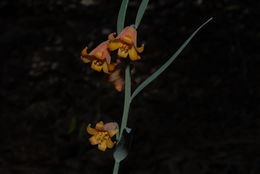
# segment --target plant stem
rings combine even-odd
[[[125,91],[124,102],[124,106],[122,119],[120,129],[120,135],[118,141],[118,143],[121,139],[121,137],[125,128],[127,127],[128,114],[129,112],[130,106],[131,100],[130,102],[131,96],[131,80],[130,69],[130,65],[127,65],[126,69],[125,70],[125,88],[124,93]],[[113,172],[113,174],[118,174],[119,167],[120,165],[120,161],[117,161],[115,160]]]
[[[118,173],[120,162],[115,161],[114,165],[113,174],[118,174]]]

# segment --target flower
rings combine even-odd
[[[87,51],[88,48],[87,47],[82,50],[81,54],[81,58],[83,62],[87,63],[91,63],[91,68],[94,70],[99,71],[99,72],[103,70],[105,73],[109,73],[114,70],[115,66],[114,64],[111,64],[111,57],[108,48],[108,41],[104,41],[106,42],[103,42],[99,45],[93,50],[88,54]]]
[[[119,69],[117,69],[111,73],[108,78],[108,81],[114,84],[116,90],[120,92],[121,91],[123,90],[124,84],[124,80],[121,76],[121,70]]]
[[[137,54],[143,52],[144,48],[144,45],[140,46],[142,47],[137,47],[136,45],[137,36],[137,32],[133,27],[129,26],[125,28],[124,28],[122,32],[115,38],[114,35],[117,33],[111,33],[108,37],[109,42],[108,47],[110,51],[118,50],[118,53],[117,53],[119,57],[126,58],[129,54],[129,58],[134,61],[137,60],[141,59],[141,57]]]
[[[89,139],[90,143],[93,145],[98,145],[98,149],[102,151],[104,151],[108,148],[113,148],[116,142],[114,142],[110,139],[118,132],[117,125],[117,124],[112,122],[104,124],[102,121],[101,121],[96,124],[95,128],[91,128],[91,127],[90,123],[87,127],[86,131],[91,135],[92,135]]]

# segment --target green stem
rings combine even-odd
[[[113,174],[118,174],[120,162],[115,161],[114,165]]]

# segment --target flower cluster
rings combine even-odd
[[[88,125],[86,131],[91,135],[92,135],[89,139],[90,143],[93,145],[98,145],[98,149],[102,151],[104,151],[108,148],[113,148],[116,142],[113,142],[111,139],[114,135],[118,133],[118,131],[117,124],[112,122],[111,123],[107,123],[105,124],[101,121],[96,124],[95,128],[91,128],[91,125]]]
[[[121,68],[120,64],[123,63],[121,59],[129,57],[131,61],[135,61],[141,59],[139,53],[143,52],[145,46],[137,47],[137,31],[131,26],[127,26],[129,27],[124,28],[122,32],[115,38],[116,33],[112,33],[108,35],[108,40],[101,43],[94,49],[89,53],[87,53],[87,47],[82,50],[81,54],[81,58],[84,63],[90,63],[92,69],[99,72],[103,71],[105,73],[109,75],[108,81],[112,82],[117,90],[121,91],[123,88],[124,81],[121,76]],[[116,57],[111,58],[111,54],[113,51],[117,51]]]

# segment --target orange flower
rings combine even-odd
[[[108,73],[114,70],[115,66],[116,65],[110,64],[111,60],[110,54],[108,48],[108,41],[104,41],[106,42],[103,42],[99,45],[93,50],[88,54],[87,51],[88,48],[87,47],[82,50],[81,54],[81,58],[83,62],[87,63],[91,63],[91,68],[94,70],[99,71],[99,72],[103,70],[106,73]]]
[[[101,121],[96,124],[95,128],[91,128],[90,126],[91,126],[90,124],[88,125],[86,131],[91,135],[92,135],[89,139],[90,143],[93,145],[98,145],[98,149],[102,151],[104,151],[108,148],[113,148],[116,142],[114,142],[110,139],[119,131],[117,128],[117,124],[112,122],[111,123],[107,123],[105,124]]]
[[[124,28],[122,32],[115,38],[114,35],[117,33],[112,33],[108,36],[109,42],[108,47],[110,51],[118,50],[118,56],[124,58],[126,58],[129,54],[129,58],[134,61],[137,60],[141,59],[141,57],[137,54],[143,52],[144,48],[144,45],[138,48],[136,43],[137,37],[137,32],[133,27],[129,26],[125,28]]]
[[[115,87],[116,90],[120,92],[121,91],[123,90],[124,86],[124,80],[121,76],[121,71],[122,70],[118,69],[114,71],[109,75],[108,80],[108,81],[113,83]]]

